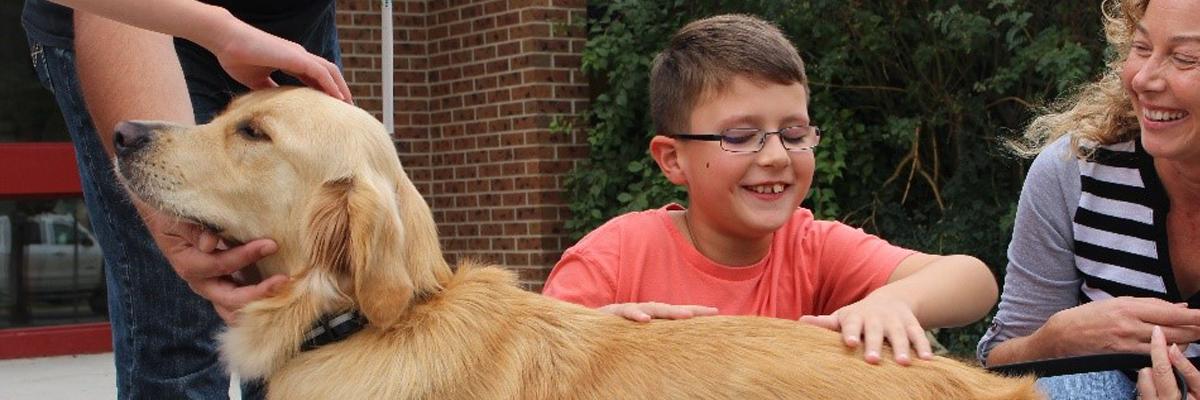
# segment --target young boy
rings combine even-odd
[[[696,21],[682,28],[656,58],[651,73],[650,99],[657,134],[650,143],[651,154],[670,182],[687,187],[690,209],[672,203],[660,209],[621,215],[595,230],[566,252],[547,280],[543,294],[640,321],[716,314],[755,315],[795,319],[841,332],[847,347],[864,346],[864,357],[871,363],[879,362],[882,340],[892,343],[896,362],[909,365],[913,348],[921,359],[933,356],[922,327],[959,326],[979,319],[996,303],[996,282],[984,264],[973,257],[928,255],[896,247],[874,236],[834,221],[815,221],[810,211],[799,207],[810,187],[815,163],[813,151],[822,133],[809,121],[807,82],[801,57],[777,28],[761,19],[742,15],[725,15]]]

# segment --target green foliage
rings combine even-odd
[[[1062,91],[1097,75],[1103,65],[1104,50],[1098,2],[1015,0],[970,1],[944,0],[873,2],[837,0],[790,1],[647,1],[617,0],[592,3],[583,66],[590,77],[595,98],[585,117],[591,149],[589,159],[568,178],[572,217],[566,227],[577,238],[616,215],[686,200],[686,192],[664,180],[646,151],[652,133],[647,100],[648,71],[652,58],[674,31],[690,20],[721,13],[742,11],[775,21],[795,44],[807,63],[812,93],[810,115],[829,135],[818,150],[814,186],[805,204],[823,218],[835,218],[883,236],[894,243],[932,253],[965,253],[980,257],[1000,275],[1006,262],[1005,253],[1025,164],[1008,155],[1001,141],[1018,133],[1031,116],[1031,108],[1057,96]],[[965,328],[941,331],[939,338],[955,353],[969,354],[984,326],[980,323]]]

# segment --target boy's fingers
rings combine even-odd
[[[831,315],[824,315],[818,316],[806,315],[799,318],[799,322],[812,325],[826,329],[836,331],[840,330],[840,326],[836,317]]]
[[[863,340],[862,336],[864,328],[862,318],[855,316],[846,317],[846,320],[841,322],[841,328],[845,345],[849,347],[854,348],[862,344]]]
[[[694,305],[683,306],[694,316],[708,316],[717,315],[719,311],[717,308],[713,307]]]
[[[864,345],[864,356],[867,362],[874,364],[877,363],[882,359],[881,354],[882,345],[885,333],[884,328],[877,320],[865,320],[862,324],[862,334]]]
[[[911,349],[911,344],[906,329],[898,323],[888,324],[886,330],[887,340],[892,346],[894,359],[898,364],[906,366],[911,364],[911,359],[910,355]]]
[[[927,360],[933,357],[932,347],[922,328],[918,325],[909,324],[906,328],[908,332],[908,336],[912,342],[912,346],[917,352],[917,357]]]
[[[659,303],[653,303],[643,311],[657,318],[680,319],[686,319],[693,316],[692,312],[688,308],[681,306],[677,306]]]
[[[638,309],[640,305],[632,303],[616,303],[603,306],[597,309],[598,311],[634,321],[641,322],[648,322],[651,318],[643,312]]]
[[[654,318],[651,315],[641,310],[636,308],[627,309],[626,317],[629,319],[640,322],[648,322]]]

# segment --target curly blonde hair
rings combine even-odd
[[[1080,150],[1083,144],[1088,148],[1131,140],[1139,134],[1137,118],[1120,79],[1120,72],[1127,56],[1134,31],[1146,10],[1149,0],[1104,0],[1102,6],[1106,38],[1115,55],[1107,63],[1105,71],[1099,80],[1082,85],[1061,99],[1040,110],[1040,114],[1026,127],[1023,137],[1010,142],[1009,146],[1018,154],[1028,157],[1038,154],[1042,149],[1064,135],[1070,135],[1071,147],[1076,157],[1088,157],[1090,152]]]

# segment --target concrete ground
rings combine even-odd
[[[9,400],[72,400],[116,399],[115,370],[112,353],[9,360],[0,360],[0,399]],[[230,393],[230,397],[235,399],[240,398],[240,392],[235,384]]]
[[[60,400],[73,399],[112,399],[116,398],[115,375],[112,353],[11,360],[0,361],[0,399]]]

